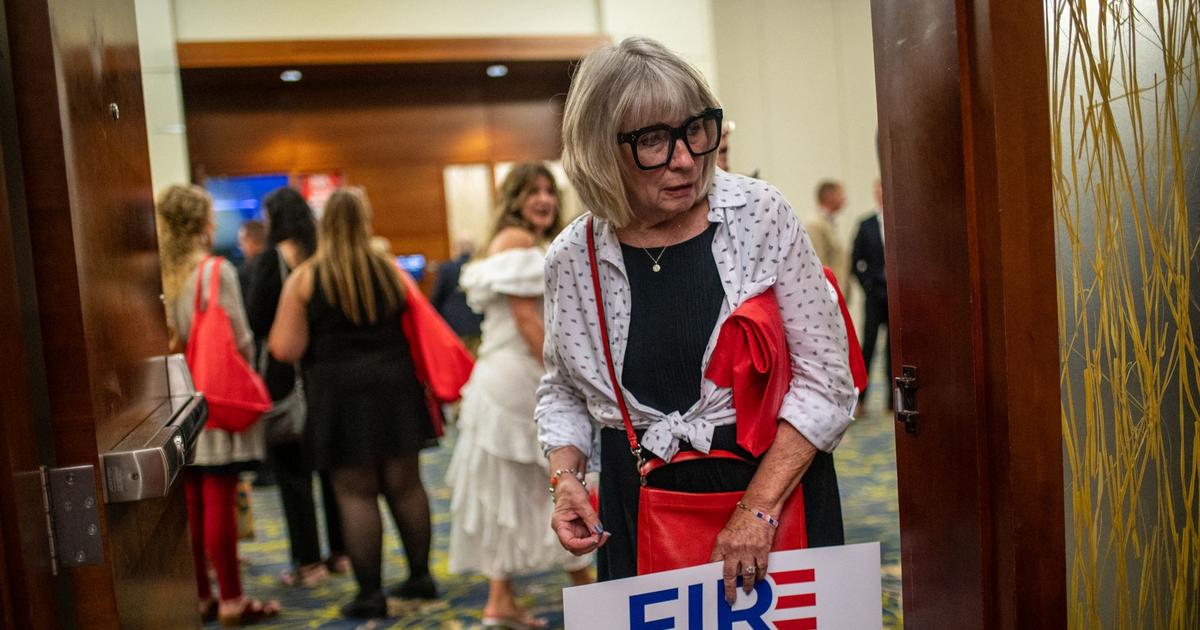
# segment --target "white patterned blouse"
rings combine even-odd
[[[793,377],[779,415],[822,451],[833,451],[852,419],[856,396],[848,365],[847,336],[843,320],[806,232],[779,190],[765,182],[717,170],[709,194],[709,221],[718,224],[711,248],[727,297],[705,351],[702,370],[706,370],[722,323],[738,306],[774,284],[782,313],[792,363]],[[587,250],[587,214],[576,220],[551,243],[546,262],[545,336],[544,355],[546,371],[538,391],[537,419],[539,440],[545,453],[568,444],[590,457],[593,447],[593,420],[604,427],[623,428],[623,422],[608,377],[598,324]],[[684,439],[702,453],[710,449],[714,427],[735,422],[731,391],[704,379],[699,400],[685,412],[666,414],[642,404],[626,389],[625,396],[635,428],[648,428],[641,441],[643,447],[669,462]],[[631,310],[631,293],[616,232],[609,222],[595,219],[597,253],[616,374],[622,374]]]

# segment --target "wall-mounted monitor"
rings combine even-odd
[[[236,260],[241,260],[241,253],[237,247],[237,231],[244,222],[251,220],[263,220],[262,200],[269,192],[289,184],[289,176],[285,174],[262,174],[258,175],[223,177],[208,177],[203,185],[212,197],[217,228],[213,246],[214,253]]]
[[[412,254],[410,255],[401,255],[396,257],[397,264],[411,275],[415,281],[420,282],[423,278],[427,264],[426,256],[419,254]]]

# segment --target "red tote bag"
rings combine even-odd
[[[461,390],[469,379],[474,365],[474,360],[461,341],[424,295],[414,280],[402,269],[397,270],[405,288],[407,304],[402,317],[402,328],[408,340],[417,377],[426,389],[427,403],[434,425],[435,435],[440,437],[443,433],[441,404],[455,402],[461,398]]]
[[[193,318],[185,353],[185,357],[197,390],[204,393],[208,409],[207,427],[232,432],[240,432],[250,428],[273,404],[264,383],[243,357],[238,350],[229,316],[219,302],[221,257],[206,257],[200,264],[194,301]],[[205,266],[212,261],[208,297],[205,305],[202,297]]]

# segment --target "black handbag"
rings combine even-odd
[[[264,414],[260,420],[264,426],[264,437],[267,444],[273,446],[299,442],[303,437],[307,413],[307,407],[299,364],[293,364],[294,378],[294,385],[290,393],[282,399],[274,402],[272,408]],[[270,355],[265,342],[260,351],[257,364],[259,374],[265,378]],[[280,270],[281,286],[285,283],[290,271],[280,251],[276,247],[275,252],[277,256]]]

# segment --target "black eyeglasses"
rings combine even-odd
[[[631,132],[617,134],[618,144],[630,144],[636,166],[643,170],[650,170],[662,167],[670,163],[678,140],[682,139],[692,157],[699,157],[710,153],[718,148],[720,141],[723,112],[720,108],[709,108],[698,114],[689,118],[679,127],[673,127],[660,123],[635,130]]]

